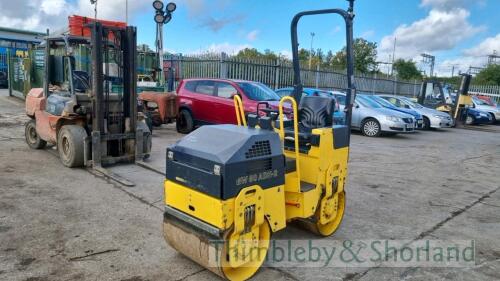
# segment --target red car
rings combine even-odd
[[[177,102],[179,110],[177,121],[177,131],[186,134],[190,132],[197,126],[208,124],[237,124],[233,97],[238,94],[242,99],[245,113],[257,113],[258,103],[260,109],[267,108],[277,111],[280,98],[274,91],[262,83],[242,80],[216,79],[184,79],[180,84],[177,90]],[[287,115],[291,113],[290,105],[286,104],[285,112]]]

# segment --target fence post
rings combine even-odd
[[[226,61],[227,57],[227,54],[223,52],[222,51],[220,58],[220,78],[225,79],[227,78],[228,74],[228,70]]]
[[[276,60],[275,67],[274,88],[275,90],[279,88],[280,87],[279,80],[280,82],[280,77],[281,65],[280,60],[278,57]]]
[[[398,95],[396,94],[397,90],[397,80],[398,82],[397,76],[394,76],[393,79],[393,95]]]
[[[13,80],[12,75],[12,71],[13,69],[11,63],[11,55],[9,47],[7,50],[7,74],[8,84],[9,96],[12,96],[12,82]]]
[[[318,71],[320,71],[320,67],[318,63],[316,71],[316,73],[315,85],[316,87],[314,88],[318,89],[319,87],[320,72]]]
[[[375,82],[377,79],[377,73],[376,71],[373,78],[372,76],[372,94],[375,95]]]

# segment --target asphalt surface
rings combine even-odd
[[[167,245],[162,238],[163,175],[134,165],[115,166],[112,171],[135,182],[136,187],[125,187],[93,175],[84,169],[69,169],[62,166],[54,149],[30,150],[24,141],[24,123],[27,119],[23,111],[23,103],[16,99],[7,97],[5,90],[0,90],[0,280],[135,280],[215,280],[216,276],[187,259]],[[352,139],[347,195],[347,208],[341,228],[332,236],[323,240],[334,242],[349,239],[403,239],[411,241],[416,239],[475,240],[476,265],[456,268],[414,267],[397,268],[380,266],[374,267],[328,267],[322,268],[302,267],[263,268],[253,280],[500,280],[500,169],[500,134],[457,129],[448,129],[400,136],[371,139],[355,134]],[[171,125],[154,131],[154,152],[149,164],[164,171],[165,148],[181,137]],[[292,226],[272,236],[276,239],[317,239],[314,235]]]

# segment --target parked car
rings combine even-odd
[[[393,110],[411,115],[415,118],[416,122],[415,123],[415,129],[419,129],[423,128],[423,118],[421,114],[414,110],[413,109],[396,107],[396,106],[384,99],[378,96],[374,95],[367,95],[367,97],[368,97],[381,105],[386,108]]]
[[[500,104],[498,104],[491,98],[493,97],[481,95],[477,95],[476,97],[488,103],[489,105],[497,107],[500,107]]]
[[[410,98],[406,97],[389,95],[378,95],[382,98],[388,101],[397,107],[402,108],[412,109],[422,115],[424,124],[422,129],[428,129],[433,128],[437,129],[442,128],[448,128],[454,126],[453,121],[450,115],[446,113],[433,109],[425,107],[415,102]]]
[[[468,125],[474,125],[491,124],[493,120],[493,117],[487,112],[474,108],[468,108],[467,112],[466,121],[465,123]]]
[[[362,134],[369,137],[377,137],[384,133],[393,134],[414,132],[415,128],[415,121],[414,117],[408,114],[385,108],[378,103],[371,99],[367,95],[357,94],[354,102],[354,106],[352,114],[352,122],[351,120],[352,129],[361,131]],[[344,105],[345,107],[345,94],[337,91],[334,95],[340,98],[343,97]]]
[[[186,134],[190,132],[197,126],[208,124],[237,124],[234,103],[234,96],[239,94],[243,103],[245,113],[256,113],[258,106],[260,109],[267,108],[274,110],[278,110],[280,97],[271,89],[262,83],[242,80],[216,79],[184,79],[180,84],[177,90],[177,101],[179,112],[176,124],[178,132]],[[289,105],[285,105],[285,115],[291,115],[291,109]],[[261,111],[260,114],[266,114]]]
[[[495,123],[500,120],[500,109],[497,107],[490,104],[486,101],[475,96],[473,96],[472,99],[474,106],[474,108],[487,113],[490,115],[491,119],[490,123]]]
[[[304,88],[303,90],[302,97],[305,96],[317,96],[328,97],[336,99],[335,97],[332,92],[319,89],[311,88]],[[344,124],[345,122],[345,115],[344,111],[340,109],[340,104],[336,100],[335,105],[335,109],[333,117],[334,124],[338,125],[340,124]],[[281,98],[285,96],[290,96],[293,92],[293,88],[291,87],[286,87],[288,88],[283,88],[275,90],[275,91]]]

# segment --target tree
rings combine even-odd
[[[262,55],[257,49],[253,48],[246,48],[244,49],[239,51],[237,55],[236,56],[237,58],[252,59],[260,58]]]
[[[353,48],[355,59],[355,70],[360,73],[366,74],[377,70],[377,64],[376,60],[377,56],[377,43],[368,41],[362,38],[356,38],[353,43]],[[346,69],[347,56],[346,47],[343,48],[343,49],[335,54],[331,62],[331,66],[335,69]]]
[[[492,64],[491,64],[485,68],[478,73],[475,79],[475,84],[500,85],[500,65]]]
[[[416,67],[416,63],[411,60],[409,60],[399,59],[395,61],[393,66],[394,70],[397,74],[398,78],[404,80],[416,79],[420,79],[422,76],[420,72]]]

